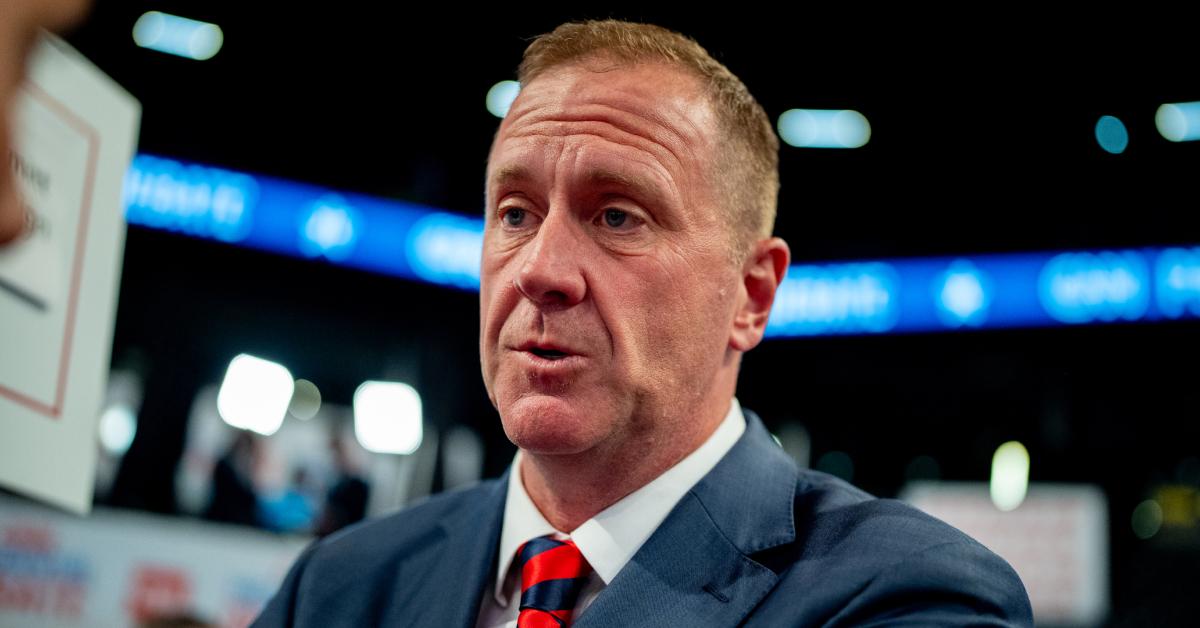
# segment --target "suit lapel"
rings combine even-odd
[[[778,575],[752,559],[751,554],[794,541],[793,502],[798,474],[793,463],[772,440],[757,417],[747,411],[747,431],[717,466],[683,497],[663,523],[575,623],[574,627],[665,625],[737,625],[777,583]]]
[[[491,583],[504,508],[508,473],[492,483],[479,498],[464,502],[459,512],[444,516],[441,524],[425,543],[414,549],[399,568],[399,576],[382,625],[397,626],[457,626],[468,628],[476,625],[483,589]]]

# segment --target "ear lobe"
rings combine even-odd
[[[745,352],[755,347],[761,342],[777,290],[784,278],[790,259],[790,250],[784,240],[773,237],[761,240],[755,244],[743,267],[741,289],[743,298],[735,315],[730,340],[730,347],[738,351]]]

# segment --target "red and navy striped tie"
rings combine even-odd
[[[571,623],[573,610],[580,592],[587,581],[591,568],[572,540],[560,541],[547,536],[531,539],[517,550],[517,560],[522,576],[521,585],[522,591],[517,628],[567,628]]]

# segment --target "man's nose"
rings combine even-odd
[[[586,283],[583,273],[582,262],[586,241],[578,226],[572,223],[566,213],[551,211],[539,227],[537,233],[524,249],[525,258],[514,281],[516,288],[527,298],[538,305],[570,307],[582,301],[586,293]]]

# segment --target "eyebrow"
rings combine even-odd
[[[519,164],[509,164],[502,167],[491,176],[489,182],[489,186],[498,185],[504,185],[533,180],[535,178],[527,167]]]
[[[635,196],[660,203],[664,200],[664,191],[652,178],[638,175],[619,172],[607,169],[589,171],[585,176],[588,183],[592,185],[611,186],[631,190]]]
[[[658,201],[663,200],[664,191],[652,178],[633,174],[624,173],[609,169],[597,169],[587,172],[584,176],[584,182],[590,185],[612,186],[631,190],[634,195]],[[537,178],[529,168],[520,164],[508,164],[498,169],[492,176],[489,182],[490,186],[503,186],[536,180]]]

